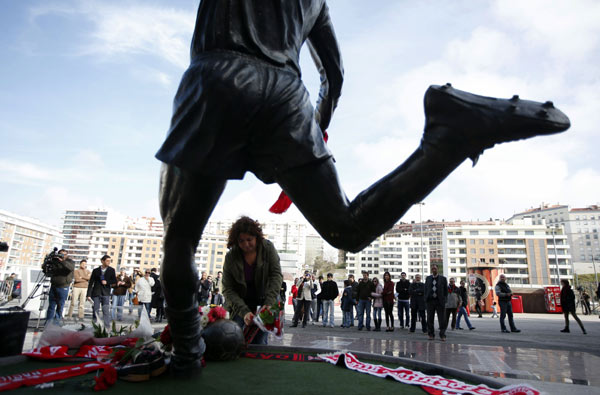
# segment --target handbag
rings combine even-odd
[[[139,300],[137,296],[138,295],[135,295],[132,300],[134,305],[139,305]]]

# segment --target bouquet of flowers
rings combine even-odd
[[[201,318],[201,323],[203,330],[207,326],[216,321],[220,319],[229,319],[229,314],[223,307],[215,305],[208,305],[206,306],[200,306],[199,311]]]
[[[254,317],[254,322],[261,330],[269,333],[275,336],[276,338],[281,339],[283,335],[283,329],[285,317],[284,316],[284,306],[282,302],[278,302],[276,305],[270,306],[263,306],[259,309]]]

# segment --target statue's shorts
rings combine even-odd
[[[250,56],[228,51],[212,51],[197,57],[184,74],[174,101],[174,107],[171,125],[164,143],[156,155],[159,160],[198,174],[227,179],[241,179],[246,171],[251,171],[264,183],[273,183],[275,175],[288,169],[328,159],[332,156],[323,139],[323,134],[314,118],[314,111],[309,99],[309,95],[300,78],[294,71],[279,67]]]

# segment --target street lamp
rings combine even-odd
[[[594,272],[595,278],[596,287],[598,284],[598,275],[596,269],[594,256],[592,253],[592,260]]]
[[[419,205],[419,210],[420,230],[420,250],[421,248],[420,254],[422,267],[422,271],[421,272],[423,277],[425,277],[424,266],[423,245],[423,227],[421,211],[422,207],[425,203],[423,202],[418,202],[420,203],[415,203]]]

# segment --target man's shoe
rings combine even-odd
[[[510,331],[513,333],[519,333],[522,331],[518,329],[515,329]]]
[[[358,327],[358,330],[361,331],[362,331],[363,327]]]
[[[366,327],[367,332],[368,331],[371,331],[371,328],[370,327]]]
[[[463,328],[459,327],[454,328],[457,330],[463,330]]]
[[[436,338],[433,336],[429,336],[428,338],[429,340],[433,340]]]
[[[565,328],[562,330],[560,330],[560,332],[565,333],[570,333],[570,332],[569,328]]]
[[[470,327],[469,330],[471,331],[477,329],[474,327]]]
[[[306,324],[302,324],[302,328],[305,328],[306,326]]]
[[[569,118],[549,101],[543,103],[521,99],[516,95],[509,99],[501,99],[476,95],[468,92],[455,89],[449,83],[443,86],[433,85],[426,91],[424,100],[426,123],[423,141],[439,148],[446,147],[466,154],[476,165],[479,155],[485,150],[497,144],[529,138],[540,135],[547,135],[566,131],[570,126]]]
[[[444,336],[439,338],[442,340],[440,341],[445,342],[446,341],[446,337]]]
[[[289,326],[291,327],[289,328],[293,328],[299,326],[297,325],[299,324],[295,323]]]
[[[409,330],[410,333],[414,333],[416,331],[414,330]]]
[[[506,329],[504,329],[500,332],[505,333],[509,333],[511,332]]]

